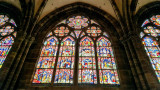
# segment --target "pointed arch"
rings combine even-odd
[[[113,70],[108,71],[110,75],[112,82],[110,83],[99,83],[99,73],[100,75],[98,68],[98,60],[96,48],[96,41],[99,37],[103,37],[104,41],[105,40],[109,37],[108,35],[97,22],[82,14],[78,15],[74,15],[69,17],[57,24],[56,25],[50,32],[46,33],[46,38],[49,38],[53,36],[57,37],[57,38],[60,42],[57,52],[58,52],[56,57],[54,68],[54,72],[52,68],[52,70],[53,76],[51,73],[51,77],[47,83],[52,83],[55,85],[62,85],[60,84],[66,85],[70,85],[78,83],[80,85],[88,84],[86,85],[106,84],[119,85],[119,81],[117,72],[115,67],[114,57],[110,57],[114,68]],[[111,49],[111,47],[106,46],[110,51],[112,54]],[[107,57],[107,55],[103,53],[105,55],[102,55]],[[108,42],[104,42],[109,44],[109,40]],[[101,71],[106,71],[106,69],[105,69]],[[42,72],[42,77],[40,78],[43,78],[43,74]],[[78,82],[75,81],[78,79]],[[114,75],[111,74],[114,73]],[[77,45],[79,46],[74,46]],[[49,69],[51,68],[46,68]],[[43,72],[45,71],[40,71]],[[45,73],[47,72],[46,70]],[[102,76],[105,77],[107,76]],[[72,81],[74,80],[75,82]],[[42,83],[44,82],[39,82]]]
[[[78,83],[82,83],[93,84],[97,84],[97,80],[96,67],[95,57],[94,44],[91,38],[87,37],[83,37],[85,38],[82,38],[80,42],[79,53],[79,70],[78,79]]]
[[[54,83],[68,83],[72,84],[73,82],[73,71],[74,67],[75,51],[75,42],[73,38],[69,36],[67,37],[62,40],[59,54],[57,65],[55,77]]]
[[[99,38],[96,43],[97,45],[97,50],[98,66],[100,80],[100,84],[119,84],[119,79],[118,77],[116,65],[114,57],[113,52],[111,45],[111,43],[107,38],[102,36],[102,37]]]

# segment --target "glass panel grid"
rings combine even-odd
[[[40,57],[37,64],[36,69],[36,70],[32,83],[51,83],[52,78],[53,74],[54,64],[55,64],[56,56],[59,42],[58,44],[58,42],[57,38],[52,36],[53,37],[48,38],[44,43],[44,45],[41,52]]]
[[[151,38],[150,37],[146,37],[144,38],[143,38],[142,42],[145,47],[146,52],[150,59],[150,61],[154,70],[155,70],[157,77],[160,83],[160,49],[157,42]]]
[[[97,84],[97,80],[96,67],[95,58],[94,45],[93,41],[88,37],[83,37],[85,38],[81,39],[80,43],[79,54],[79,67],[78,82],[80,84]]]
[[[99,76],[100,80],[100,84],[108,84],[113,85],[117,85],[121,84],[119,82],[118,74],[117,73],[116,66],[113,53],[110,41],[106,38],[104,37],[100,37],[97,41],[97,50],[98,62]]]

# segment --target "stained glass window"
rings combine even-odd
[[[33,83],[52,83],[55,85],[68,85],[76,83],[76,79],[78,80],[78,84],[81,85],[87,84],[92,85],[99,84],[97,83],[104,84],[119,85],[119,81],[117,71],[115,60],[114,58],[112,49],[111,44],[107,38],[109,38],[108,34],[104,31],[102,29],[99,24],[95,21],[84,16],[76,15],[78,16],[73,16],[61,21],[61,22],[57,24],[55,28],[52,29],[52,31],[47,33],[46,38],[48,38],[44,43],[39,60],[38,61],[34,76]],[[96,78],[100,78],[99,82]],[[77,75],[76,78],[74,78],[74,75]]]
[[[160,15],[153,15],[150,19],[146,19],[142,25],[143,30],[140,34],[140,36],[142,39],[142,44],[143,44],[147,54],[148,55],[153,68],[154,69],[157,76],[159,83],[160,81],[160,52],[159,43],[156,41],[160,38],[157,37],[160,36],[160,32],[159,28],[160,24]]]
[[[70,37],[66,37],[61,43],[61,45],[58,59],[57,68],[54,82],[57,83],[73,83],[73,69],[74,65],[75,51],[75,43],[74,39]]]
[[[52,36],[53,37],[48,38],[44,43],[44,46],[43,46],[39,60],[37,64],[36,71],[34,76],[33,83],[51,83],[51,81],[53,73],[54,66],[56,58],[57,53],[58,45],[59,44],[57,38]]]
[[[106,38],[104,37],[100,37],[97,41],[97,49],[98,63],[99,75],[100,79],[100,83],[103,84],[119,84],[118,74],[117,73],[115,61],[114,57],[113,52],[110,41]]]
[[[16,36],[16,31],[15,30],[17,26],[16,25],[16,24],[13,19],[11,19],[6,15],[0,15],[0,68],[1,68],[10,50],[14,42],[14,40]]]
[[[78,79],[78,83],[85,83],[96,84],[97,82],[96,66],[95,58],[94,45],[93,40],[92,42],[91,38],[87,37],[83,37],[85,38],[82,38],[80,42],[79,55],[79,70]]]

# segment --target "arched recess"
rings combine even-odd
[[[159,38],[159,29],[158,16],[160,15],[159,11],[160,7],[160,1],[157,1],[150,3],[146,5],[139,9],[139,10],[136,14],[134,18],[137,27],[136,28],[137,35],[140,37],[139,42],[142,45],[139,45],[143,48],[139,51],[139,53],[142,60],[143,58],[142,67],[144,67],[143,71],[145,72],[145,77],[150,88],[158,88],[160,83],[159,82],[159,76],[160,78],[159,69],[159,43],[160,45]],[[154,82],[154,86],[153,84]]]
[[[120,85],[116,65],[113,54],[113,52],[110,41],[106,38],[109,38],[108,34],[101,27],[97,22],[91,19],[86,16],[78,14],[75,15],[63,20],[55,26],[50,33],[45,37],[49,38],[44,43],[44,44],[36,69],[33,80],[33,84],[43,84],[43,83],[47,84],[47,83],[55,85],[64,84],[64,85],[69,84],[71,85],[77,83],[80,85],[86,84],[97,85],[103,84],[114,85]],[[55,44],[53,48],[52,43]],[[55,43],[60,43],[59,47],[58,44]],[[78,79],[78,82],[74,81]],[[46,44],[48,45],[50,46],[46,46]],[[55,38],[52,37],[55,36]]]
[[[40,50],[42,49],[40,49],[43,45],[44,42],[41,40],[43,40],[48,36],[57,34],[58,36],[59,32],[56,33],[54,32],[53,31],[54,30],[59,26],[59,22],[61,22],[63,23],[63,20],[67,19],[72,16],[84,16],[88,18],[88,17],[98,23],[99,25],[93,24],[93,25],[98,26],[100,25],[100,28],[103,32],[107,32],[109,39],[113,46],[113,51],[115,48],[115,53],[117,52],[119,54],[115,54],[115,57],[117,64],[121,66],[121,69],[118,69],[119,77],[121,80],[121,75],[127,78],[127,80],[125,80],[121,83],[120,87],[113,87],[116,88],[123,88],[123,83],[127,83],[129,82],[129,84],[125,86],[135,88],[134,83],[135,82],[131,82],[132,80],[132,78],[130,70],[127,64],[128,63],[126,58],[125,57],[125,51],[119,47],[123,47],[118,38],[120,37],[121,29],[121,28],[118,22],[112,16],[105,12],[95,7],[84,3],[81,3],[77,2],[79,3],[75,3],[68,5],[67,5],[52,12],[45,17],[38,23],[34,29],[32,35],[35,35],[35,39],[36,39],[33,45],[32,46],[32,50],[30,50],[27,58],[26,59],[24,67],[30,66],[30,68],[24,68],[25,72],[26,70],[29,71],[31,73],[35,72],[36,62],[41,51]],[[23,72],[22,79],[20,80],[20,84],[24,80],[27,82],[23,83],[23,85],[29,88],[39,88],[38,86],[32,86],[36,84],[31,84],[34,76],[34,73],[31,77],[31,74]],[[77,82],[73,84],[76,88],[78,86],[78,72],[75,72],[76,70],[74,69],[74,74],[73,78],[77,78],[77,79],[73,79],[73,82]],[[91,37],[94,42],[94,47],[96,47],[96,40],[101,36],[103,36],[107,37],[107,34],[106,36],[101,34],[94,39],[92,36],[89,36],[87,33],[88,37]],[[67,33],[67,36],[69,36],[75,39],[76,39],[78,34]],[[80,32],[82,36],[80,37],[78,37],[79,39],[79,40],[75,40],[75,42],[80,42],[80,40],[80,38],[82,39],[86,33],[84,33]],[[49,85],[43,84],[45,86],[40,88],[57,89],[55,88],[57,87],[46,87]],[[55,76],[53,76],[53,77],[51,85],[52,86],[57,84],[55,82],[54,84]],[[76,51],[79,50],[79,43],[74,44],[76,45],[75,49]],[[76,54],[79,52],[75,52],[75,57],[76,59],[79,57],[79,54]],[[79,66],[77,64],[73,67],[78,69]],[[60,87],[63,88],[73,88],[72,86],[70,87]],[[97,76],[97,79],[98,83],[96,84],[100,85],[98,78]],[[108,84],[107,86],[105,83],[104,87],[107,88]],[[58,65],[58,62],[55,62],[55,65]],[[98,64],[96,64],[96,68],[98,69]],[[62,24],[61,25],[65,27],[66,27],[66,25]],[[116,85],[114,83],[113,85],[109,85],[110,86],[114,86]],[[79,61],[75,60],[75,63],[79,63],[77,62]],[[65,35],[65,33],[61,34],[59,35]],[[128,67],[128,68],[123,68],[124,66]],[[62,41],[65,38],[61,38]],[[30,80],[31,82],[28,82],[27,80]],[[98,75],[98,70],[96,72]],[[88,85],[84,83],[83,85]],[[96,53],[96,48],[95,49],[95,53]],[[96,57],[98,57],[96,55],[98,54],[95,54]],[[58,84],[61,85],[65,85],[63,84]],[[93,85],[93,86],[97,86],[98,85]],[[20,87],[18,88],[22,88],[24,87]],[[124,54],[124,57],[120,57],[123,56]],[[92,25],[88,25],[91,26],[93,26]],[[51,31],[52,31],[52,33],[50,33]],[[120,85],[116,84],[118,86]],[[72,28],[71,31],[73,30]],[[61,53],[56,53],[59,54]]]
[[[3,70],[1,69],[5,61],[7,56],[8,56],[9,51],[10,51],[15,40],[18,28],[20,24],[20,21],[21,15],[19,10],[13,6],[9,4],[4,2],[0,2],[0,52],[1,50],[0,57],[0,69]],[[7,67],[9,66],[4,66]],[[9,60],[8,62],[10,62]]]
[[[147,19],[143,22],[141,26],[143,30],[140,34],[140,38],[142,38],[142,44],[144,45],[144,49],[145,49],[153,68],[155,72],[159,82],[160,82],[160,50],[159,45],[160,43],[158,41],[160,38],[158,38],[160,35],[160,30],[159,28],[160,24],[159,19],[160,21],[160,16],[159,18],[160,15],[153,15],[153,16]]]

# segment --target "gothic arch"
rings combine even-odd
[[[150,17],[155,14],[159,14],[159,11],[158,11],[160,8],[160,1],[154,1],[156,2],[152,2],[144,6],[139,9],[134,17],[135,18],[134,21],[135,19],[134,23],[135,22],[137,27],[140,28],[141,25],[145,19]],[[141,32],[139,31],[138,31],[139,33]]]
[[[122,33],[120,25],[118,21],[108,13],[103,11],[103,10],[100,9],[88,4],[80,2],[75,2],[77,3],[73,3],[62,7],[55,10],[44,17],[43,17],[35,27],[32,34],[33,35],[37,36],[38,35],[37,32],[43,32],[45,28],[45,32],[46,31],[43,35],[44,37],[48,32],[49,31],[54,27],[54,25],[66,18],[75,14],[83,14],[91,18],[95,19],[95,21],[96,21],[101,25],[102,25],[103,29],[104,28],[112,29],[108,31],[108,33],[110,36],[115,35],[119,37],[120,37],[121,32]],[[46,29],[47,27],[47,31]],[[94,14],[96,15],[93,15]]]
[[[72,3],[74,4],[67,5],[52,12],[48,15],[43,18],[36,26],[33,31],[32,35],[34,35],[36,40],[34,42],[31,47],[33,49],[31,50],[30,50],[28,55],[26,59],[24,67],[27,65],[31,66],[30,68],[26,68],[24,69],[31,72],[29,73],[24,73],[24,76],[27,75],[26,79],[30,80],[30,82],[26,81],[25,84],[26,85],[29,87],[33,87],[31,78],[35,77],[34,76],[34,75],[30,73],[33,73],[34,71],[37,59],[40,54],[40,50],[43,45],[43,40],[45,40],[45,36],[55,27],[57,23],[70,16],[77,15],[84,15],[94,20],[101,25],[104,31],[108,34],[110,38],[110,42],[112,43],[114,54],[116,61],[117,65],[121,67],[121,69],[118,69],[118,71],[120,78],[119,78],[121,82],[122,75],[124,77],[128,77],[127,75],[131,74],[130,73],[130,69],[128,68],[123,68],[124,66],[129,67],[127,64],[128,63],[125,57],[120,58],[122,57],[120,56],[125,56],[125,52],[122,44],[120,43],[119,38],[121,30],[121,28],[117,20],[112,17],[112,16],[101,10],[93,6],[87,4],[81,3]],[[127,81],[122,81],[120,87],[126,87],[122,85],[124,84],[122,83],[127,83]],[[128,79],[132,79],[132,77],[131,75]],[[134,86],[132,82],[131,87],[133,87]],[[46,87],[49,88],[55,88],[53,87]],[[128,81],[130,82],[132,80]],[[124,64],[119,64],[122,63]],[[119,87],[114,87],[117,88]],[[126,71],[123,71],[124,70]]]

